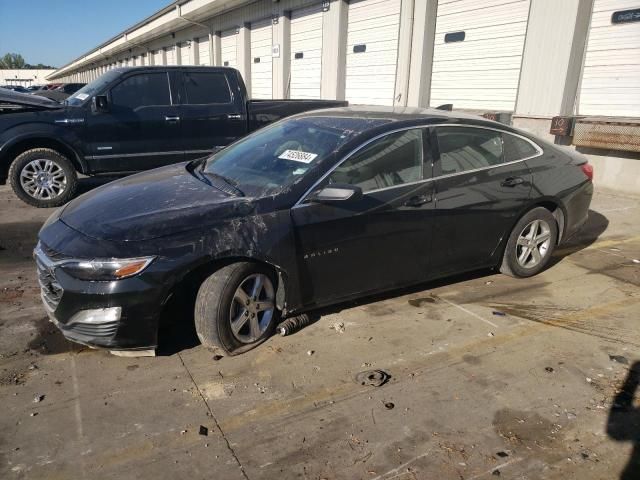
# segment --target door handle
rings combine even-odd
[[[234,120],[240,120],[242,119],[242,115],[240,114],[227,114],[227,119]]]
[[[414,196],[408,199],[404,204],[404,206],[411,207],[418,207],[427,203],[430,203],[432,200],[432,195],[417,195],[419,196]]]
[[[176,123],[180,121],[180,117],[178,116],[165,116],[165,121],[169,123]]]
[[[514,187],[518,185],[522,184],[526,181],[523,178],[519,177],[510,177],[501,182],[501,185],[505,187]]]

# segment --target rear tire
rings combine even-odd
[[[74,166],[67,157],[52,149],[46,148],[36,148],[20,153],[12,163],[9,170],[9,178],[12,189],[21,200],[30,205],[40,208],[58,207],[66,203],[74,197],[77,187],[77,175]]]
[[[256,347],[272,335],[278,322],[279,313],[275,305],[276,279],[274,273],[265,266],[247,262],[240,262],[226,266],[215,272],[204,281],[198,291],[195,307],[195,326],[198,337],[203,345],[229,355],[240,354]]]
[[[535,275],[544,269],[550,260],[558,239],[558,228],[556,220],[548,209],[541,207],[536,207],[524,215],[513,229],[507,242],[500,268],[501,273],[518,278],[525,278]]]

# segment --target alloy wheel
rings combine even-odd
[[[540,264],[547,254],[551,243],[551,230],[549,224],[543,220],[536,219],[531,222],[523,229],[518,238],[516,246],[516,256],[518,264],[524,268],[532,268]]]
[[[275,290],[271,280],[266,274],[258,273],[247,276],[238,286],[231,303],[229,318],[232,332],[236,339],[243,343],[252,343],[258,340],[268,328],[273,318],[275,307]]]
[[[20,173],[20,182],[21,186],[26,193],[33,198],[40,200],[50,200],[58,197],[63,194],[67,186],[67,178],[65,173],[61,166],[53,160],[45,159],[36,159],[26,164]]]

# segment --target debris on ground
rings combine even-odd
[[[281,336],[286,336],[298,331],[314,322],[316,320],[307,314],[302,314],[295,317],[288,318],[279,325],[277,329]]]
[[[500,476],[501,474],[500,470],[498,469],[497,469],[492,472],[493,477],[494,476]]]
[[[636,264],[640,264],[640,260],[638,259],[632,259],[632,262]]]
[[[223,358],[225,358],[221,355],[217,354],[212,357],[212,358],[214,361],[218,361],[222,359]]]
[[[367,371],[359,372],[355,377],[355,382],[363,386],[366,385],[375,387],[379,387],[385,384],[391,378],[390,374],[382,370],[369,370]]]
[[[185,435],[187,432],[187,430],[185,429],[183,430],[181,430],[180,433],[181,435]]]
[[[496,453],[497,456],[503,458],[507,457],[510,455],[506,452],[504,451],[500,451]]]
[[[308,356],[310,356],[314,354],[316,352],[313,350],[308,350],[307,353]]]
[[[619,363],[624,365],[628,365],[629,364],[629,360],[624,356],[620,355],[609,355],[609,359],[614,362]]]
[[[40,394],[42,395],[37,395],[35,396],[33,401],[34,403],[38,403],[44,400],[45,396],[44,394]]]
[[[496,310],[492,311],[492,314],[496,316],[506,316],[506,313],[505,313],[501,311]]]
[[[392,402],[385,402],[384,405],[387,410],[392,410],[395,406],[396,405]]]
[[[554,372],[554,368],[549,366],[547,367],[545,367],[545,371],[549,373],[553,373]]]
[[[200,425],[199,430],[199,435],[208,436],[208,428],[202,425]]]
[[[494,332],[489,332],[487,336],[492,337],[494,337],[495,336]]]
[[[338,333],[344,333],[345,331],[345,326],[343,322],[335,322],[329,327],[334,330]]]
[[[33,412],[29,415],[32,417],[34,417],[38,415],[38,412]]]
[[[494,282],[490,280],[488,281],[487,282],[486,280],[485,285],[490,285]]]

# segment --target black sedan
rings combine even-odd
[[[42,227],[35,253],[43,301],[52,321],[73,341],[114,350],[154,350],[157,346],[159,318],[173,297],[195,290],[195,328],[202,343],[233,355],[253,348],[271,335],[279,319],[311,309],[470,270],[492,267],[515,277],[530,277],[546,267],[555,247],[575,233],[586,220],[593,190],[591,166],[582,157],[507,126],[472,116],[425,109],[347,108],[318,111],[291,117],[256,132],[208,158],[160,168],[110,183],[87,193],[55,212]]]

